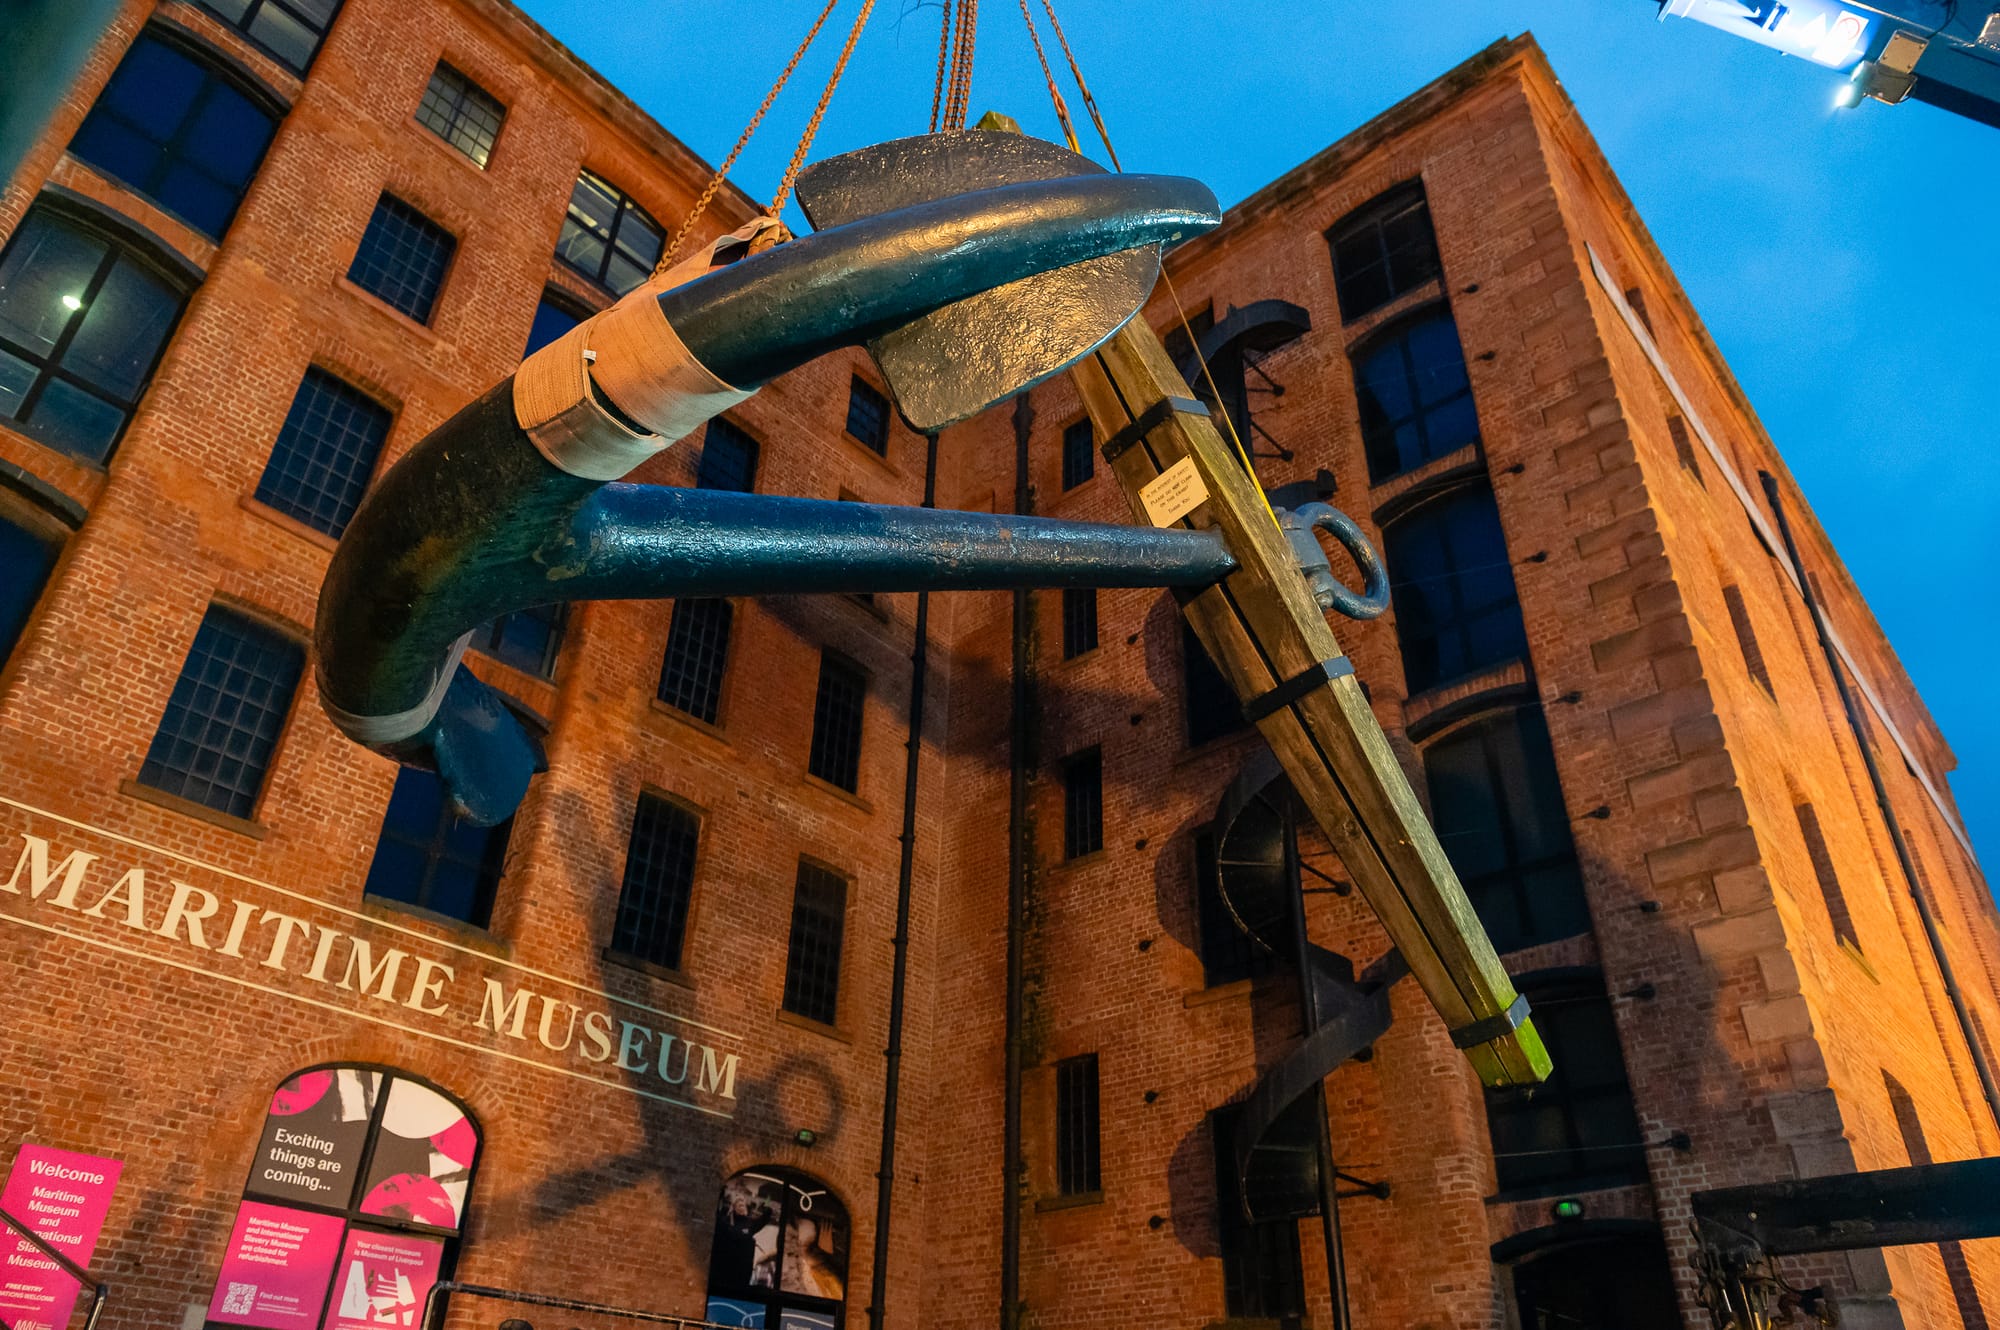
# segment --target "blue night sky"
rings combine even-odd
[[[2000,374],[2000,267],[1988,251],[2000,205],[2000,133],[1918,103],[1833,110],[1839,75],[1681,19],[1658,23],[1645,0],[1443,0],[1421,6],[1209,0],[1174,5],[1058,0],[1057,8],[1128,169],[1194,174],[1232,204],[1497,38],[1531,31],[1542,45],[1842,554],[1962,763],[1952,783],[1976,844],[1991,854],[2000,840],[2000,710],[1982,695],[2000,646],[2000,457],[1993,417]],[[529,12],[711,162],[724,156],[820,5],[727,0],[522,0]],[[815,158],[926,128],[936,59],[937,7],[880,0],[814,148]],[[984,4],[971,114],[994,108],[1016,115],[1031,134],[1060,138],[1016,3]],[[750,194],[769,197],[858,5],[845,0],[735,172]]]

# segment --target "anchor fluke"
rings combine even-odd
[[[1221,220],[1214,194],[1198,181],[1170,176],[1124,176],[1121,217],[1105,217],[1104,231],[1116,225],[1145,243],[1022,278],[955,301],[867,340],[901,413],[910,426],[925,433],[961,421],[1061,371],[1103,343],[1140,309],[1159,277],[1161,246],[1211,228]],[[1053,143],[1004,131],[970,130],[887,141],[818,163],[801,174],[796,195],[810,222],[821,230],[954,196],[1068,177],[1104,174],[1100,166]],[[982,242],[976,235],[964,246],[969,256]]]

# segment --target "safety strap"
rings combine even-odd
[[[747,253],[765,233],[783,226],[775,217],[763,216],[650,280],[526,359],[515,373],[513,397],[517,422],[548,461],[569,474],[602,482],[619,479],[675,441],[752,395],[720,380],[694,357],[662,314],[657,297]],[[605,408],[600,393],[625,419]]]
[[[1530,1016],[1530,1007],[1525,995],[1517,994],[1505,1011],[1451,1030],[1450,1036],[1455,1046],[1461,1049],[1471,1048],[1508,1035],[1521,1026]]]
[[[1348,657],[1341,655],[1320,661],[1288,679],[1258,697],[1243,704],[1242,711],[1246,720],[1253,724],[1305,697],[1319,687],[1338,678],[1354,675],[1354,668]]]

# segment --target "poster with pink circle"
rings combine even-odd
[[[449,1099],[419,1082],[398,1077],[391,1084],[370,1160],[360,1208],[363,1213],[454,1231],[458,1229],[479,1143],[478,1134],[462,1110]]]
[[[118,1160],[25,1143],[20,1146],[0,1200],[8,1215],[77,1265],[89,1268],[123,1164]],[[8,1226],[0,1231],[0,1323],[17,1330],[60,1330],[67,1325],[82,1287],[76,1279]]]
[[[344,1225],[342,1218],[247,1200],[241,1204],[222,1262],[208,1312],[209,1321],[269,1330],[311,1330],[319,1324]]]
[[[349,1232],[340,1263],[332,1311],[325,1330],[383,1330],[387,1327],[409,1330],[419,1324],[426,1299],[440,1272],[444,1243],[439,1239],[407,1234],[382,1233],[356,1228]]]

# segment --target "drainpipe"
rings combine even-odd
[[[1002,1244],[1000,1280],[1000,1330],[1016,1330],[1020,1311],[1019,1287],[1022,1157],[1022,1068],[1025,1015],[1025,921],[1029,871],[1028,784],[1033,765],[1031,616],[1033,607],[1029,590],[1018,588],[1013,591],[1010,730],[1009,870],[1007,913],[1006,998]],[[1028,395],[1017,396],[1013,416],[1016,466],[1014,512],[1026,516],[1033,509],[1029,477],[1029,440],[1034,414]]]
[[[1877,804],[1886,825],[1940,975],[1991,1114],[2000,1126],[2000,1093],[1993,1070],[1972,1026],[1970,1015],[1941,938],[1935,916],[1921,888],[1912,855],[1863,724],[1859,705],[1830,639],[1824,613],[1798,554],[1777,484],[1771,474],[1760,470],[1759,474],[1791,564],[1865,766]]]
[[[899,1090],[918,792],[918,777],[923,728],[927,661],[928,591],[917,594],[907,728],[905,784],[892,974],[882,1131],[876,1207],[869,1319],[871,1330],[882,1330],[885,1308]],[[935,508],[938,433],[928,433],[923,508]]]

